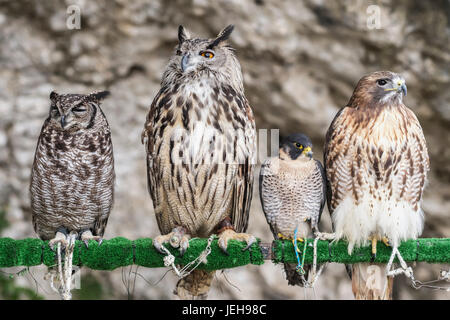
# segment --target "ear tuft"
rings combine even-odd
[[[182,43],[190,38],[190,35],[188,31],[181,25],[180,25],[178,29],[178,36],[179,44],[183,44]]]
[[[108,91],[98,91],[100,92],[95,92],[90,94],[89,96],[94,98],[99,101],[103,100],[105,98],[110,95],[110,92]]]
[[[211,49],[216,46],[221,42],[226,41],[229,37],[234,29],[234,25],[231,24],[226,27],[220,32],[219,33],[217,37],[212,41],[208,47],[208,49]]]
[[[56,100],[57,99],[59,95],[54,91],[53,90],[50,94],[50,96],[49,96],[52,101]]]

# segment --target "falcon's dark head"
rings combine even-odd
[[[388,71],[376,71],[360,79],[348,104],[350,106],[359,107],[390,104],[393,103],[401,103],[403,96],[406,96],[407,90],[405,79],[401,75]]]
[[[313,154],[312,149],[313,145],[309,137],[304,134],[300,133],[296,133],[290,135],[282,141],[280,149],[280,157],[286,155],[289,159],[294,160],[299,159],[308,160],[312,159]]]

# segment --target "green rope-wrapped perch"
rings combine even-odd
[[[150,268],[164,267],[164,255],[156,251],[152,244],[152,239],[142,238],[133,241],[121,237],[105,240],[99,247],[96,241],[90,241],[88,249],[81,240],[76,242],[72,264],[98,270],[111,270],[133,264]],[[243,242],[231,240],[228,246],[228,255],[224,254],[218,246],[216,238],[211,244],[211,253],[207,258],[207,263],[200,264],[198,268],[208,270],[217,270],[237,267],[249,264],[260,265],[266,260],[271,260],[275,263],[287,262],[292,263],[297,262],[292,242],[287,240],[277,240],[272,243],[263,243],[259,241],[251,246],[250,250],[241,251],[247,245]],[[0,238],[0,268],[19,266],[35,266],[43,264],[53,266],[56,262],[56,253],[50,249],[47,241],[31,238],[20,240],[16,240],[9,238]],[[407,262],[418,261],[433,263],[450,263],[450,239],[425,238],[403,242],[399,248],[400,253]],[[348,255],[346,241],[340,241],[332,242],[319,240],[317,247],[317,263],[332,262],[349,264],[363,262],[372,262],[371,246],[355,249],[352,255]],[[197,258],[207,245],[207,239],[197,239],[190,240],[190,245],[184,256],[180,257],[178,251],[168,245],[166,246],[175,257],[175,264],[185,265]],[[390,257],[392,249],[378,241],[375,263],[387,263]],[[311,264],[313,260],[313,239],[308,239],[306,249],[305,264]],[[298,248],[303,252],[304,244],[299,242]]]

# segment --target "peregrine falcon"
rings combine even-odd
[[[313,159],[312,142],[306,135],[298,133],[290,135],[282,141],[279,151],[279,157],[269,158],[263,163],[260,173],[260,195],[263,210],[275,239],[283,239],[306,238],[312,234],[318,232],[318,225],[324,206],[326,198],[326,190],[325,173],[320,161]],[[305,276],[298,273],[294,264],[285,264],[286,277],[290,285],[303,285],[308,274],[309,266],[304,266]]]

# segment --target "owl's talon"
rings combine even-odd
[[[246,251],[247,250],[257,241],[255,237],[251,235],[250,235],[249,239],[248,237],[247,245],[246,247],[242,249],[242,251]]]
[[[81,241],[83,241],[87,249],[89,246],[89,240],[93,240],[98,242],[99,246],[101,245],[102,241],[103,241],[101,236],[94,236],[91,231],[92,230],[86,230],[81,233]]]
[[[183,256],[189,246],[190,235],[185,232],[187,232],[186,228],[182,227],[176,227],[168,234],[164,235],[160,235],[154,238],[153,245],[158,252],[165,254],[165,252],[162,248],[164,243],[168,243],[174,248],[179,248],[180,255]]]
[[[240,241],[246,241],[247,245],[243,250],[243,251],[248,250],[251,246],[252,244],[256,242],[256,238],[252,235],[251,235],[244,233],[236,233],[234,230],[230,229],[226,229],[219,235],[219,239],[218,244],[222,251],[227,255],[229,255],[228,251],[227,250],[228,242],[231,238],[232,239]]]
[[[184,255],[186,251],[189,246],[189,237],[185,236],[181,239],[180,244],[180,256],[182,256]]]
[[[52,251],[54,251],[56,250],[55,245],[58,243],[62,244],[61,245],[61,249],[67,247],[68,243],[68,239],[67,234],[65,231],[59,230],[56,233],[55,238],[51,239],[48,244]]]

